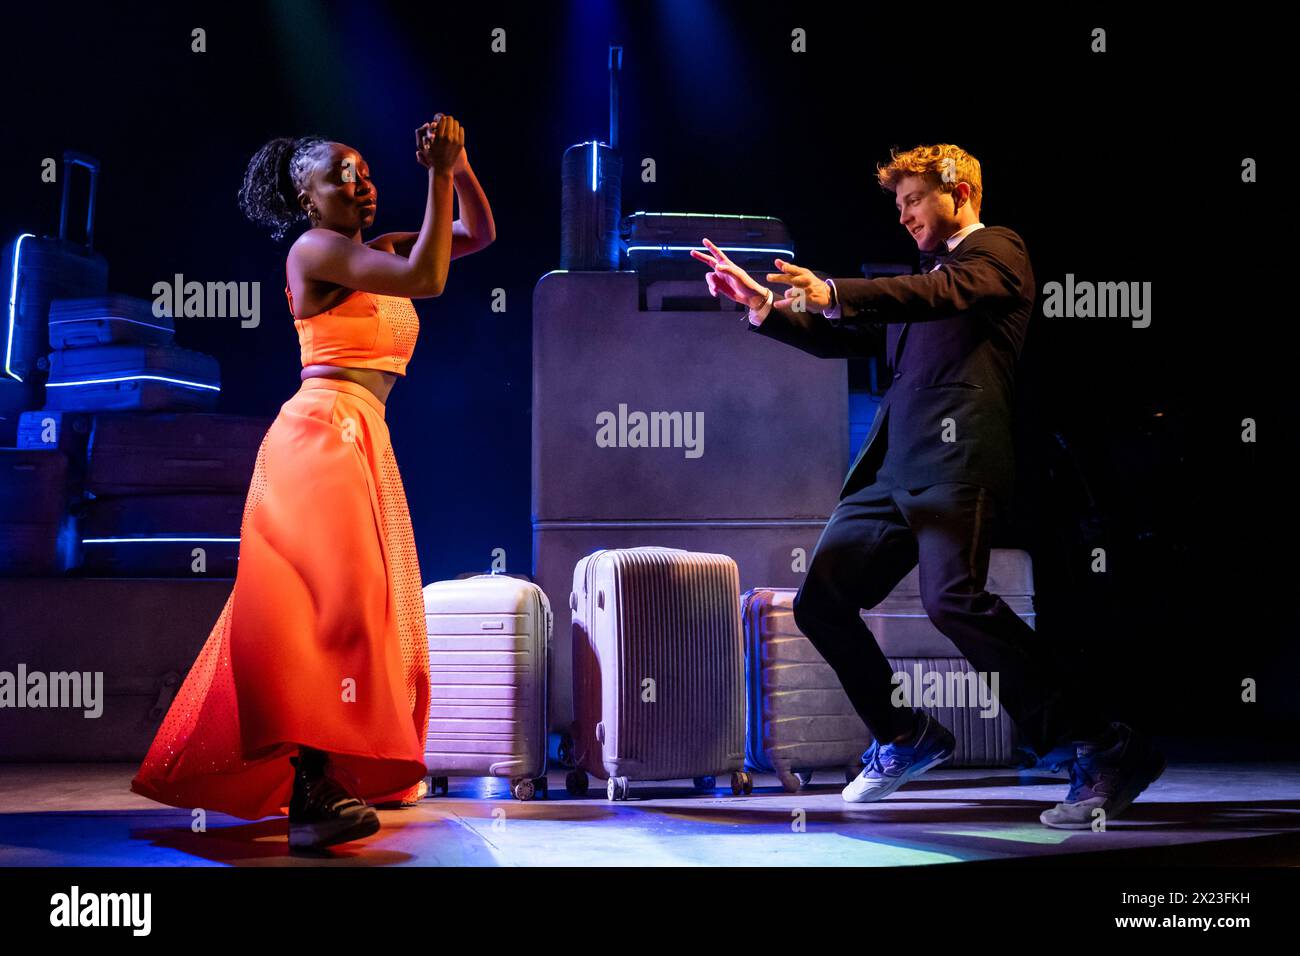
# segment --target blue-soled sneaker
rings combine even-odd
[[[1040,821],[1046,826],[1065,829],[1091,829],[1097,809],[1103,810],[1106,823],[1118,816],[1153,782],[1163,773],[1166,765],[1165,757],[1146,736],[1121,723],[1112,723],[1114,742],[1086,742],[1077,744],[1076,758],[1070,767],[1071,784],[1065,801],[1040,814]]]
[[[888,796],[905,783],[951,757],[955,747],[955,739],[949,730],[925,713],[919,712],[916,735],[909,744],[889,743],[882,745],[876,740],[863,755],[864,769],[842,792],[844,802],[873,802]]]

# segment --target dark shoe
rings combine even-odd
[[[1136,797],[1162,774],[1166,766],[1165,757],[1146,736],[1138,733],[1122,723],[1113,723],[1111,740],[1078,743],[1076,757],[1070,768],[1071,784],[1065,801],[1040,814],[1040,822],[1049,827],[1069,829],[1090,829],[1098,809],[1102,810],[1106,823],[1126,810]]]
[[[328,774],[328,754],[303,748],[300,756],[289,760],[295,768],[294,786],[289,807],[289,846],[293,849],[319,849],[372,835],[380,829],[379,815],[363,801],[351,794]]]

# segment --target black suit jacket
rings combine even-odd
[[[891,479],[908,489],[957,480],[986,487],[1004,501],[1010,498],[1014,475],[1011,419],[1015,370],[1034,303],[1035,281],[1023,240],[1010,228],[987,226],[968,234],[938,269],[926,275],[834,279],[843,317],[830,321],[819,312],[772,308],[762,325],[749,329],[822,357],[862,357],[878,353],[882,333],[892,379],[867,438],[843,484],[841,499],[872,482],[888,450]]]

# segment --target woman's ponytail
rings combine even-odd
[[[329,142],[319,137],[311,136],[298,139],[280,137],[269,141],[256,152],[249,162],[238,197],[241,210],[254,223],[270,228],[275,239],[280,240],[296,222],[306,218],[298,202],[298,192],[306,186],[317,148]]]

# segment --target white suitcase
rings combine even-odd
[[[431,795],[447,791],[448,776],[489,776],[510,778],[512,795],[521,800],[531,799],[539,788],[546,797],[547,702],[552,616],[549,600],[537,585],[505,575],[481,575],[469,578],[431,583],[423,589],[430,658],[430,709],[424,761],[432,778]]]

